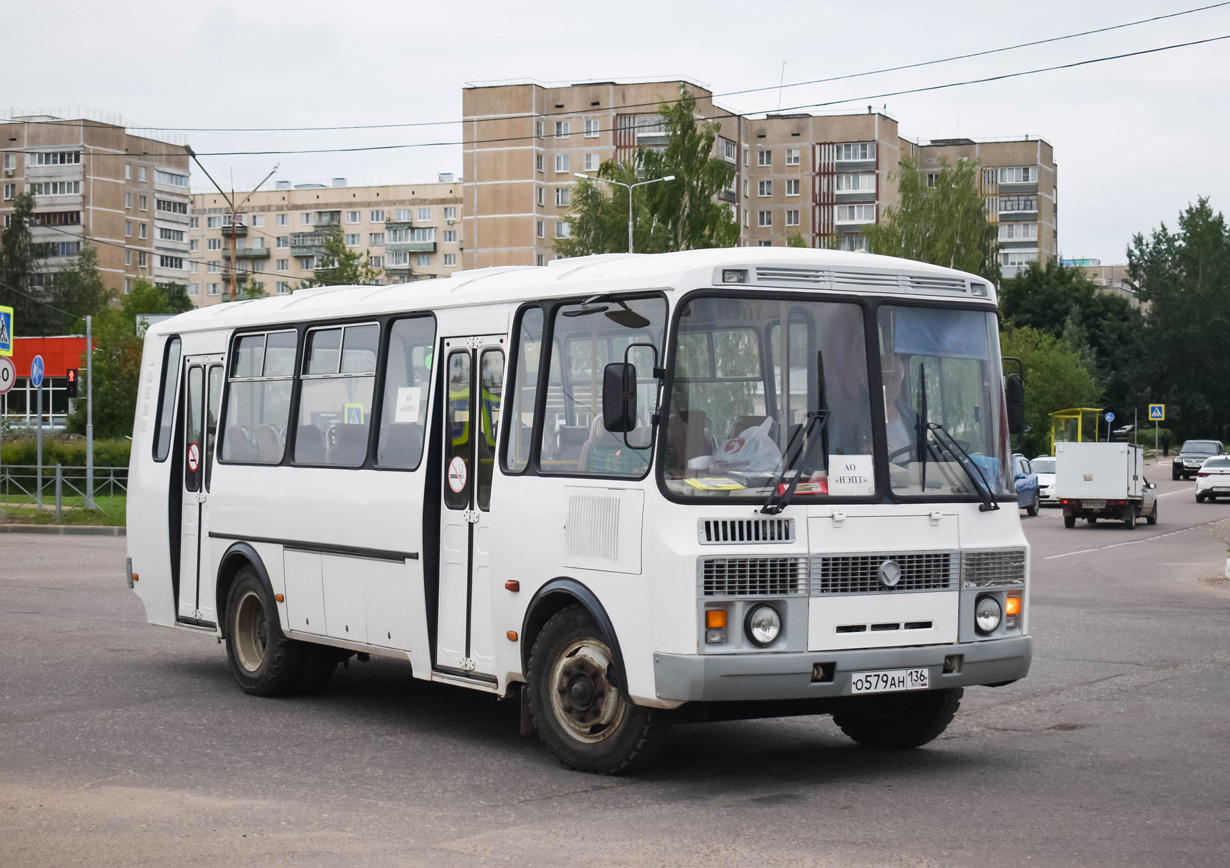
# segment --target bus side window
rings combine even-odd
[[[542,345],[543,314],[541,308],[530,308],[523,311],[517,331],[514,362],[516,366],[510,381],[511,407],[507,419],[508,429],[504,466],[509,472],[516,473],[523,471],[528,465],[532,435],[533,420],[538,389],[539,367]]]
[[[173,337],[167,343],[162,367],[160,387],[160,397],[154,445],[154,459],[160,462],[166,459],[170,450],[175,401],[175,387],[180,366],[181,344],[179,337]]]
[[[376,464],[381,467],[415,470],[421,460],[431,379],[435,325],[433,317],[422,316],[397,320],[391,326],[385,361],[385,376]]]

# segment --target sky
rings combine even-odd
[[[816,111],[883,109],[898,120],[901,134],[916,140],[1039,136],[1052,143],[1058,168],[1059,244],[1062,256],[1122,263],[1132,234],[1175,225],[1180,211],[1204,195],[1218,212],[1230,208],[1230,40],[994,82],[900,96],[880,94],[998,75],[1230,34],[1230,5],[1101,34],[916,69],[792,87],[796,83],[993,49],[1210,5],[1214,0],[1083,0],[882,2],[673,2],[629,0],[616,4],[409,3],[386,0],[196,0],[65,0],[50,20],[44,3],[8,3],[0,110],[67,113],[78,106],[118,115],[128,127],[158,128],[145,134],[191,145],[199,153],[413,144],[417,147],[358,153],[202,157],[217,180],[247,189],[279,165],[275,179],[301,183],[345,177],[352,183],[434,179],[438,172],[462,173],[457,124],[402,129],[293,132],[203,132],[172,128],[288,127],[457,121],[465,83],[533,79],[546,83],[684,77],[720,94],[760,87],[767,90],[715,99],[723,107],[748,114],[850,99]],[[193,189],[204,189],[205,177],[194,169]]]

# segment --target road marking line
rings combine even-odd
[[[1043,560],[1055,559],[1113,548],[1143,543],[1200,528],[1217,524],[1226,519],[1216,519],[1216,520],[1165,533],[1155,535],[1141,539],[1112,544],[1104,546],[1069,552],[1054,555],[1043,558]]]

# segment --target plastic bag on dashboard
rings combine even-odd
[[[754,474],[760,473],[769,474],[774,473],[780,468],[782,461],[782,453],[769,433],[774,420],[767,419],[759,425],[748,428],[723,443],[713,463],[715,469]]]

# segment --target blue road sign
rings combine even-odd
[[[1106,412],[1104,419],[1109,423],[1113,422],[1115,417],[1113,412]]]
[[[41,387],[44,379],[44,361],[41,355],[36,355],[32,362],[30,376],[31,384],[36,388]]]
[[[1165,404],[1149,404],[1149,421],[1165,421]]]

